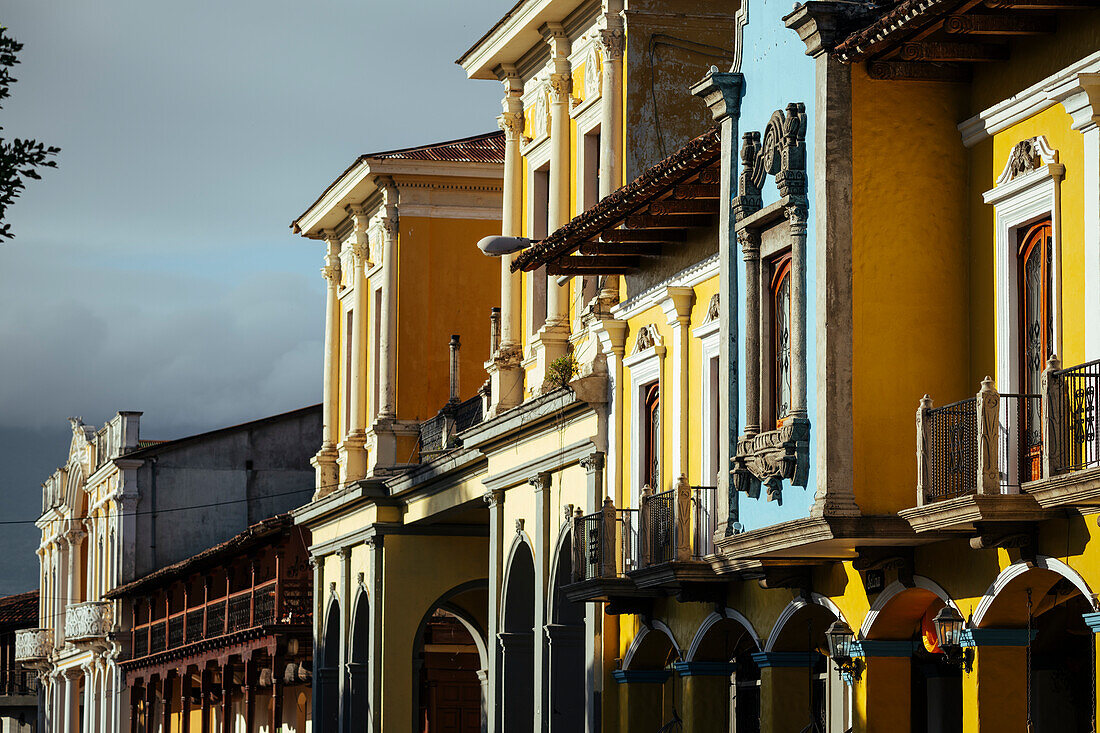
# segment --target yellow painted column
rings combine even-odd
[[[760,731],[801,731],[811,722],[810,699],[810,687],[813,664],[818,654],[809,652],[761,652],[751,655],[760,669]]]
[[[737,668],[734,663],[696,661],[692,662],[678,662],[674,665],[681,682],[682,697],[681,712],[684,730],[700,733],[727,733],[730,729],[730,693],[731,677]]]
[[[910,729],[911,688],[911,660],[913,645],[911,641],[882,641],[864,640],[854,645],[860,670],[853,680],[853,729],[856,733],[889,730],[895,733],[908,733]]]
[[[969,629],[963,632],[963,642],[972,661],[963,677],[963,729],[965,733],[977,733],[984,731],[991,733],[1025,733],[1027,714],[1027,631],[1023,629]]]
[[[614,680],[618,683],[619,713],[619,732],[626,733],[632,731],[655,730],[663,724],[663,686],[670,674],[662,670],[616,670],[613,674]]]
[[[1094,702],[1096,706],[1094,713],[1094,720],[1100,721],[1100,645],[1096,644],[1095,637],[1093,642],[1094,654],[1094,683],[1095,687],[1094,698]],[[1094,635],[1100,632],[1100,613],[1089,613],[1081,615],[1088,627],[1093,631]]]

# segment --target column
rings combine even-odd
[[[487,366],[490,375],[491,395],[490,417],[522,403],[523,371],[519,364],[522,356],[519,335],[521,327],[522,310],[519,285],[522,274],[512,274],[510,268],[515,255],[501,255],[501,335],[500,344]],[[523,84],[513,65],[506,65],[502,68],[501,80],[505,87],[505,95],[502,101],[503,112],[498,118],[498,124],[505,134],[505,160],[504,164],[502,234],[506,236],[520,236],[522,232],[522,158],[520,148],[524,124],[522,97]]]
[[[760,236],[758,231],[744,229],[737,232],[737,237],[741,247],[746,273],[746,309],[745,358],[743,364],[746,410],[746,422],[743,433],[750,438],[760,432],[760,395],[759,391],[760,379],[760,299],[762,295],[760,289]]]
[[[351,547],[342,547],[335,552],[339,559],[340,577],[339,583],[340,613],[340,633],[341,637],[339,663],[336,671],[339,707],[338,716],[339,730],[346,732],[350,729],[349,721],[350,717],[349,705],[350,699],[349,681],[346,672],[350,657],[350,627],[352,610],[350,606],[353,602],[351,567]],[[257,670],[252,674],[258,674]]]
[[[695,297],[693,287],[666,287],[664,300],[661,305],[673,333],[671,417],[673,445],[672,450],[676,474],[687,474],[689,469],[688,462],[688,415],[689,383],[688,354],[690,313]]]
[[[398,241],[399,237],[398,190],[390,176],[379,176],[376,181],[383,197],[382,228],[381,304],[379,317],[380,331],[378,338],[378,404],[372,431],[374,435],[374,449],[372,454],[371,473],[377,467],[391,467],[397,462],[396,435],[393,430],[396,417],[396,388],[398,293]]]
[[[166,673],[163,680],[162,689],[162,729],[163,733],[171,733],[173,728],[171,699],[173,694],[174,680],[177,675],[175,671],[171,670]]]
[[[280,656],[276,655],[272,659],[272,679],[271,696],[269,706],[269,733],[281,733],[282,725],[282,717],[283,675],[284,663]]]
[[[340,331],[340,311],[338,293],[341,277],[340,251],[341,243],[333,230],[326,230],[323,235],[326,243],[325,266],[321,269],[326,282],[326,297],[324,350],[322,446],[312,460],[316,473],[315,499],[320,498],[335,490],[339,478],[337,461],[338,425],[339,345],[338,335]]]
[[[1087,613],[1082,615],[1084,621],[1089,628],[1093,633],[1093,639],[1090,640],[1093,646],[1093,674],[1094,678],[1093,682],[1094,686],[1093,698],[1096,708],[1093,713],[1094,716],[1093,721],[1100,721],[1100,645],[1096,644],[1095,635],[1100,632],[1100,613]]]
[[[96,688],[96,678],[94,664],[86,664],[81,666],[84,680],[84,688],[81,696],[82,707],[80,716],[81,720],[81,732],[95,730]]]
[[[489,592],[489,609],[501,609],[504,603],[501,596],[504,567],[504,509],[505,491],[501,489],[488,491],[483,497],[489,509],[489,556],[488,560]],[[499,624],[499,614],[494,611],[489,613],[487,634],[489,663],[486,708],[488,719],[488,733],[500,733],[505,730],[502,726],[501,712],[502,702],[497,696],[503,681],[501,649],[498,642]]]
[[[542,629],[547,624],[545,597],[551,582],[549,565],[551,541],[550,534],[551,513],[550,509],[551,499],[552,473],[542,472],[528,481],[534,490],[535,515],[534,530],[532,534],[535,576],[534,630]],[[549,721],[548,698],[548,652],[542,633],[534,634],[532,654],[534,673],[534,708],[536,733],[547,730]],[[505,731],[511,730],[506,726]]]
[[[604,674],[603,659],[603,628],[605,617],[602,604],[585,603],[583,635],[583,659],[585,663],[586,679],[578,678],[576,682],[583,685],[581,696],[585,688],[591,692],[584,697],[585,702],[583,730],[589,733],[599,731]],[[578,462],[586,471],[586,503],[591,512],[598,511],[608,501],[604,482],[605,456],[600,452],[594,452]],[[578,545],[582,548],[585,538],[574,533],[572,538],[574,570],[577,570]],[[611,567],[606,569],[614,576],[616,558],[603,558]],[[555,655],[554,640],[547,626],[547,632],[551,647],[551,654]],[[558,685],[558,677],[551,668],[551,684]],[[615,528],[613,502],[610,507],[611,527]],[[581,725],[573,725],[572,730],[582,730]],[[551,710],[558,709],[551,698]]]
[[[908,733],[910,729],[912,642],[864,640],[853,644],[853,654],[859,661],[860,671],[851,681],[853,696],[853,733],[870,733],[885,729],[902,733]]]
[[[345,483],[363,478],[366,474],[365,425],[365,414],[366,380],[364,359],[367,352],[368,290],[365,274],[369,257],[369,247],[366,231],[368,217],[365,209],[360,206],[348,206],[348,212],[353,220],[353,237],[351,243],[353,270],[350,284],[353,294],[350,374],[345,377],[351,382],[350,396],[351,404],[346,408],[349,420],[339,451],[343,460]]]
[[[681,680],[682,702],[678,709],[682,709],[683,730],[701,733],[727,733],[730,729],[730,694],[731,678],[737,669],[733,662],[694,661],[690,662],[675,662],[674,667]]]
[[[232,733],[233,729],[233,710],[232,706],[233,688],[233,668],[231,663],[227,660],[222,666],[221,681],[221,710],[220,733]]]
[[[588,714],[583,703],[586,689],[592,689],[583,675],[579,674],[576,663],[585,659],[586,627],[581,625],[547,624],[544,629],[547,642],[548,696],[547,726],[550,733],[575,733],[592,729],[584,724]],[[591,668],[591,664],[585,664],[585,668]]]
[[[321,675],[322,662],[321,649],[325,631],[325,582],[323,570],[324,564],[323,558],[311,555],[309,561],[312,570],[313,582],[313,609],[312,616],[313,624],[312,665],[313,677],[310,690],[312,715],[314,721],[323,721],[327,713],[324,709],[322,691],[325,686]],[[319,729],[321,723],[315,723]]]
[[[71,668],[63,671],[64,679],[64,694],[63,727],[64,733],[76,733],[79,729],[79,686],[80,672],[79,668]]]
[[[968,629],[963,632],[963,643],[972,657],[969,672],[963,675],[962,690],[963,728],[970,733],[1013,731],[1023,731],[1027,715],[1027,629]]]
[[[603,26],[599,31],[599,46],[602,56],[599,195],[601,199],[620,187],[622,179],[622,156],[623,136],[621,83],[624,45],[624,36],[621,17],[618,12],[622,4],[620,0],[610,0],[603,15]],[[617,302],[619,297],[619,275],[607,275],[602,278],[600,297],[610,303]]]
[[[181,733],[190,733],[191,728],[192,692],[192,680],[190,668],[185,666],[181,671],[180,676],[180,713],[181,717],[180,728]]]
[[[529,632],[499,632],[498,637],[501,648],[500,698],[501,732],[508,733],[532,729],[532,717],[534,710],[534,699],[538,696],[532,686],[534,675],[532,650],[533,634]]]
[[[737,157],[739,109],[743,76],[738,73],[711,72],[690,90],[705,101],[721,131],[720,183],[719,192],[719,286],[721,314],[720,322],[719,381],[719,424],[727,427],[719,433],[718,466],[728,469],[739,430],[737,374],[738,335],[737,331],[739,296],[736,262],[736,236],[731,209],[732,200],[737,191]],[[738,495],[731,487],[727,470],[720,470],[717,490],[728,499],[718,504],[720,534],[732,536],[734,523],[738,521]]]
[[[791,355],[791,416],[796,418],[807,418],[807,348],[806,325],[807,318],[806,295],[806,249],[808,210],[806,203],[801,200],[785,208],[791,240],[791,258],[790,325],[789,332]]]
[[[208,667],[204,667],[200,673],[200,696],[201,716],[200,727],[201,733],[211,733],[211,712],[212,708],[211,701],[211,693],[213,684],[212,679],[212,670]]]
[[[663,701],[664,683],[669,679],[669,673],[663,670],[615,670],[612,677],[618,683],[620,731],[639,731],[658,728],[664,721]]]
[[[370,633],[369,637],[368,706],[369,725],[367,729],[375,733],[382,733],[382,706],[384,678],[383,671],[383,595],[384,573],[384,535],[378,534],[364,542],[368,553]]]
[[[811,722],[810,701],[809,697],[811,678],[814,673],[812,667],[818,655],[811,652],[759,652],[751,655],[760,669],[760,731],[800,731]]]
[[[255,699],[254,695],[257,682],[257,671],[255,667],[255,663],[251,658],[245,661],[244,672],[244,677],[242,689],[244,701],[245,732],[251,733],[256,730],[255,726],[256,722],[255,717]]]

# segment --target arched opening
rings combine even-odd
[[[719,617],[715,614],[704,621],[689,652],[690,662],[732,663],[734,670],[728,681],[726,696],[729,702],[728,729],[740,733],[760,733],[760,670],[752,655],[760,650],[754,635],[744,624],[735,618]]]
[[[585,609],[584,604],[568,601],[561,589],[572,582],[572,532],[566,531],[559,544],[550,598],[550,622],[546,628],[548,644],[548,709],[550,713],[549,725],[552,732],[582,730],[584,726],[586,676],[584,622]]]
[[[415,730],[421,733],[478,733],[486,728],[487,713],[484,683],[487,678],[489,661],[484,631],[488,621],[488,583],[483,580],[462,585],[445,594],[431,606],[420,623],[414,642],[414,666],[416,678],[413,701]]]
[[[369,600],[365,590],[360,589],[355,604],[351,627],[349,661],[347,665],[347,678],[346,715],[349,722],[349,730],[354,733],[367,730],[370,717],[369,702],[369,659],[370,621]]]
[[[505,580],[503,614],[499,638],[501,649],[500,699],[502,708],[503,730],[511,732],[532,731],[534,723],[534,670],[533,666],[534,614],[536,597],[533,555],[525,542],[518,542],[513,552]]]
[[[782,614],[766,645],[766,653],[797,653],[803,662],[789,667],[770,667],[770,674],[777,678],[781,672],[785,679],[786,713],[797,727],[791,728],[806,733],[823,733],[836,730],[846,731],[851,727],[850,714],[850,691],[825,654],[827,647],[825,631],[839,615],[815,593],[814,602],[794,601]],[[765,670],[761,670],[762,694],[775,694],[775,690],[765,691],[762,686],[769,684]],[[762,719],[762,729],[778,729],[774,722]],[[770,684],[777,685],[774,678]]]
[[[1033,637],[1022,658],[1029,692],[1024,703],[1025,714],[1029,709],[1033,729],[1040,731],[1086,732],[1092,730],[1095,644],[1093,633],[1083,620],[1083,615],[1092,611],[1091,602],[1082,592],[1080,577],[1069,577],[1047,566],[1018,571],[1015,566],[1005,571],[995,585],[995,594],[975,619],[975,625],[983,629],[1031,629]]]
[[[682,660],[680,652],[668,628],[659,622],[655,622],[652,628],[641,631],[628,651],[623,664],[628,685],[641,686],[641,694],[628,693],[626,700],[630,708],[630,723],[636,726],[639,718],[654,723],[653,730],[682,731],[682,701],[678,685],[678,676],[668,673],[674,662]],[[646,672],[658,673],[651,676],[642,676]],[[644,711],[643,715],[638,715],[638,711]]]
[[[936,585],[926,581],[920,584],[925,587],[903,588],[899,585],[886,590],[881,598],[885,599],[863,636],[870,640],[911,642],[913,650],[909,661],[910,730],[934,733],[961,733],[963,727],[962,682],[963,673],[961,667],[946,663],[938,646],[933,621],[935,616],[947,603]]]
[[[319,729],[329,731],[339,731],[340,704],[339,687],[339,676],[341,649],[341,613],[339,601],[333,599],[328,607],[320,659],[320,665],[317,675],[318,694],[317,699],[317,718],[319,722]]]

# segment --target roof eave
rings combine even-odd
[[[465,70],[469,79],[498,80],[497,69],[503,64],[513,62],[538,43],[542,37],[539,28],[548,21],[558,21],[569,12],[556,6],[575,6],[579,4],[578,0],[520,0],[506,15],[455,62]],[[554,14],[548,13],[553,8]]]

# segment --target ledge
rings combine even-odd
[[[1041,521],[1056,515],[1052,512],[1042,508],[1034,498],[1026,494],[974,494],[928,504],[900,511],[899,516],[906,520],[917,533],[936,531],[974,531],[977,523],[1004,522],[1015,523]]]
[[[709,561],[715,571],[722,574],[744,571],[740,561],[758,558],[805,558],[818,559],[822,562],[854,559],[857,555],[855,546],[904,546],[922,544],[936,539],[917,536],[910,525],[895,515],[869,515],[871,516],[811,517],[788,521],[716,540],[716,556]]]
[[[719,578],[710,563],[702,560],[691,560],[687,561],[671,561],[641,568],[628,573],[629,578],[641,589],[650,589],[675,593],[683,590],[686,584],[711,583],[724,583],[727,579]]]
[[[1100,467],[1055,476],[1024,484],[1021,490],[1034,498],[1042,508],[1051,508],[1069,506],[1100,506]]]
[[[595,578],[570,584],[563,587],[562,592],[570,602],[592,602],[611,603],[619,599],[650,598],[656,596],[654,592],[641,590],[630,577],[616,577],[612,578]]]
[[[484,453],[497,443],[514,438],[514,433],[535,431],[550,421],[559,420],[567,414],[579,413],[593,409],[589,404],[581,400],[571,388],[565,387],[526,401],[520,405],[468,429],[461,434],[464,447],[468,449],[477,449]]]

